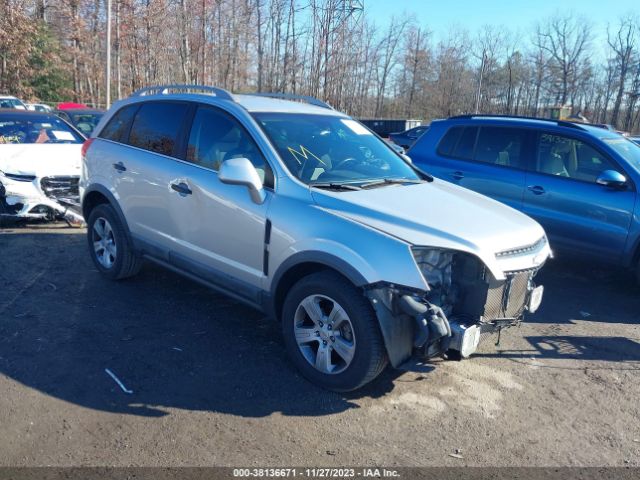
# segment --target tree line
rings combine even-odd
[[[414,118],[428,120],[467,112],[547,116],[549,107],[564,105],[598,123],[608,123],[627,131],[640,131],[640,17],[622,12],[616,24],[596,25],[576,13],[564,12],[533,22],[529,30],[516,32],[502,26],[485,26],[475,33],[456,28],[437,40],[429,29],[409,14],[392,16],[386,26],[376,25],[354,0],[112,0],[112,98],[120,98],[143,86],[167,83],[197,83],[223,87],[235,92],[267,91],[313,95],[326,101],[338,109],[361,118]],[[0,0],[0,91],[46,102],[73,100],[99,106],[105,103],[106,0]],[[597,27],[607,34],[597,36]]]

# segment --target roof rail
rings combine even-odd
[[[483,118],[502,118],[507,119],[511,118],[516,119],[533,120],[551,122],[555,123],[559,126],[562,126],[584,130],[577,122],[573,122],[553,119],[529,116],[508,115],[498,114],[464,114],[450,117],[448,118],[453,119],[460,119]]]
[[[294,94],[284,93],[259,92],[257,93],[250,93],[247,95],[267,97],[285,100],[299,101],[323,108],[334,110],[329,104],[311,96]]]
[[[147,87],[137,90],[131,94],[132,97],[158,94],[181,93],[203,93],[212,94],[221,99],[235,101],[235,100],[231,93],[224,89],[216,87],[199,85],[175,84],[169,85],[160,85]]]

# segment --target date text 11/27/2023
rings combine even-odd
[[[233,471],[233,478],[291,478],[295,477],[316,478],[396,478],[400,476],[399,472],[393,469],[379,468],[279,468],[235,468]]]

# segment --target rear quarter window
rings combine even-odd
[[[478,129],[477,127],[465,127],[463,132],[453,152],[452,156],[462,159],[469,160],[473,158],[477,135]]]
[[[437,152],[442,155],[451,156],[456,145],[463,131],[464,127],[453,127],[448,130],[443,137],[440,142],[438,146]]]
[[[99,137],[102,138],[118,142],[125,142],[128,133],[135,114],[139,108],[139,104],[124,106],[117,112],[113,116],[99,134]]]
[[[469,127],[457,126],[449,129],[440,142],[437,149],[438,154],[449,157],[467,160],[471,160],[473,157],[476,141],[478,131],[478,127]]]
[[[189,107],[186,103],[170,102],[152,102],[143,104],[135,115],[129,137],[129,144],[136,147],[169,156],[174,155],[175,148],[178,141],[178,137]]]

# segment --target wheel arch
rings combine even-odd
[[[91,184],[85,191],[82,201],[82,213],[85,220],[87,222],[93,208],[101,204],[108,204],[114,209],[120,221],[128,233],[129,231],[128,223],[115,197],[112,192],[102,185],[98,184]]]
[[[281,320],[282,309],[287,292],[299,280],[313,273],[330,270],[334,272],[348,280],[356,287],[363,287],[368,283],[364,276],[353,266],[344,260],[326,252],[316,251],[312,252],[300,252],[290,257],[276,270],[271,283],[269,312],[277,321]]]

